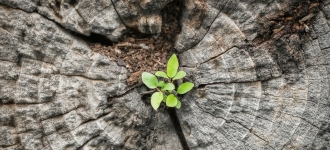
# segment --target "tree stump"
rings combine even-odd
[[[192,149],[226,150],[231,149],[330,149],[330,0],[223,0],[52,0],[47,1],[33,0],[0,0],[0,150],[30,150],[95,149],[99,150],[118,149]],[[161,106],[160,111],[154,111],[151,106],[149,97],[139,94],[147,88],[137,82],[142,71],[153,71],[165,66],[168,55],[173,52],[178,54],[181,69],[187,71],[188,79],[196,85],[193,91],[181,97],[182,105],[181,109],[175,110]],[[97,47],[104,50],[96,52]],[[94,43],[101,43],[98,47]]]

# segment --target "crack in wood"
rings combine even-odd
[[[169,115],[173,125],[175,128],[177,134],[179,138],[183,149],[186,150],[190,150],[190,149],[187,142],[181,126],[181,125],[177,116],[176,110],[175,109],[177,108],[168,108],[167,111]]]

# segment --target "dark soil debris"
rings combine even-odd
[[[303,34],[309,32],[310,21],[320,9],[320,0],[302,0],[295,4],[289,12],[285,12],[284,15],[280,16],[281,17],[274,20],[273,20],[275,23],[273,27],[273,34],[277,34],[283,30],[289,31],[291,33],[296,33]]]
[[[162,31],[159,35],[144,35],[145,37],[141,38],[141,36],[133,32],[126,34],[121,42],[113,44],[109,46],[103,44],[97,43],[93,43],[90,45],[91,49],[109,57],[113,60],[116,61],[119,66],[123,66],[127,68],[130,72],[130,76],[127,80],[127,84],[131,86],[137,83],[141,80],[141,74],[143,71],[154,72],[160,70],[164,70],[166,67],[167,60],[174,52],[174,44],[175,36],[180,32],[180,28],[178,19],[180,11],[180,7],[176,4],[172,2],[165,7],[161,12],[163,20]]]
[[[290,4],[290,8],[283,11],[279,11],[275,16],[262,17],[260,20],[261,23],[265,23],[269,26],[268,30],[265,30],[258,34],[256,38],[254,39],[253,43],[258,43],[255,45],[258,45],[265,41],[266,41],[272,38],[277,38],[287,34],[293,34],[297,33],[300,36],[304,36],[309,34],[310,30],[310,24],[312,20],[319,11],[321,10],[322,4],[324,0],[301,0],[291,3]]]

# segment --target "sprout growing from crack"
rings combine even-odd
[[[152,107],[156,110],[158,109],[162,101],[166,103],[166,106],[171,107],[176,107],[178,110],[181,106],[181,102],[178,98],[178,94],[184,94],[190,91],[194,86],[194,84],[190,82],[186,82],[179,85],[177,89],[178,90],[175,90],[175,86],[173,82],[176,80],[182,79],[186,76],[186,72],[182,71],[178,71],[179,64],[177,56],[173,54],[168,61],[167,66],[166,72],[162,71],[156,71],[155,75],[147,72],[143,72],[142,75],[142,80],[145,85],[149,88],[154,90],[155,92],[152,94],[151,99],[151,103]],[[163,80],[159,80],[158,78],[162,79]]]

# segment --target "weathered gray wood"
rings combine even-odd
[[[30,0],[26,1],[18,0],[1,0],[0,3],[7,5],[14,8],[17,8],[30,13],[32,12],[36,12],[43,16],[44,16],[55,22],[60,24],[67,29],[71,30],[84,35],[90,35],[91,33],[95,33],[107,36],[110,39],[116,41],[121,37],[124,32],[126,28],[122,22],[115,9],[114,10],[114,6],[110,0],[92,0],[94,1],[86,0],[62,0],[52,0],[48,1]]]
[[[199,87],[193,92],[183,98],[182,109],[179,110],[179,116],[187,142],[191,149],[328,149],[330,145],[328,140],[329,136],[330,108],[330,84],[329,79],[330,75],[329,20],[327,16],[329,9],[328,2],[321,4],[322,9],[311,23],[309,31],[303,35],[296,33],[280,33],[281,37],[273,34],[271,38],[266,39],[259,44],[252,42],[258,34],[269,28],[270,19],[277,18],[290,8],[291,1],[241,1],[229,1],[221,7],[216,7],[212,1],[206,1],[203,8],[215,8],[219,11],[217,16],[204,10],[206,17],[201,20],[187,17],[184,21],[182,33],[177,41],[177,47],[183,51],[181,58],[192,61],[182,61],[189,71],[194,72],[195,82]],[[197,1],[186,1],[187,8],[189,4],[201,5]],[[196,13],[195,8],[191,7],[187,13]],[[210,25],[208,17],[212,17],[214,21]],[[201,21],[201,23],[196,26],[196,21]],[[202,29],[209,27],[206,31]],[[248,46],[244,44],[253,44]]]
[[[160,12],[171,0],[130,1],[112,0],[91,1],[87,0],[75,1],[0,0],[0,149],[8,150],[19,149],[175,149],[183,149],[178,136],[168,114],[164,111],[156,112],[142,101],[141,97],[135,89],[130,89],[125,82],[127,78],[127,70],[108,58],[92,51],[85,42],[70,33],[75,32],[86,35],[93,33],[101,34],[113,41],[117,41],[127,28],[133,28],[142,33],[160,33],[162,24]],[[181,32],[177,37],[175,44],[182,68],[188,72],[196,86],[190,93],[182,97],[182,107],[177,114],[189,149],[329,149],[330,130],[330,1],[320,2],[320,11],[309,14],[305,14],[309,23],[301,18],[305,33],[290,32],[274,22],[295,7],[299,0],[241,0],[182,0]],[[317,2],[305,1],[312,4]],[[310,20],[309,16],[316,16]]]
[[[167,113],[154,113],[151,107],[144,104],[139,94],[135,90],[131,90],[126,86],[127,71],[124,67],[120,67],[108,58],[92,51],[85,42],[67,32],[53,22],[48,20],[36,13],[27,13],[23,11],[0,6],[0,69],[0,149],[44,149],[138,149],[181,149],[181,145]]]

